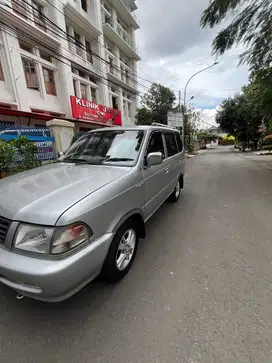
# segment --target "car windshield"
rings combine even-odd
[[[127,166],[133,166],[137,160],[143,139],[144,133],[143,131],[131,130],[112,130],[107,131],[97,131],[86,134],[76,141],[59,160],[60,161],[73,162],[78,163],[114,165]]]

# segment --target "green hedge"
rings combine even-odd
[[[267,150],[271,151],[272,149],[272,144],[270,145],[265,145],[263,146],[263,150]]]

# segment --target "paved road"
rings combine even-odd
[[[57,362],[106,363],[188,363],[272,363],[272,172],[224,148],[210,151],[188,160],[186,187],[179,203],[175,205],[166,203],[148,224],[148,238],[142,242],[132,271],[123,282],[115,286],[105,286],[97,282],[90,285],[73,298],[63,303],[53,305],[32,301],[28,299],[16,300],[13,292],[6,287],[0,286],[0,362],[53,363]]]

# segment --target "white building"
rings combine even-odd
[[[2,0],[0,4],[0,121],[8,121],[42,125],[47,119],[58,117],[74,120],[78,129],[83,130],[103,125],[108,120],[114,124],[120,121],[120,111],[123,125],[133,124],[136,110],[137,80],[137,63],[140,59],[136,46],[135,33],[139,26],[133,13],[137,8],[134,0]]]

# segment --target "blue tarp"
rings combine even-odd
[[[46,142],[50,141],[53,142],[54,140],[54,138],[53,137],[41,136],[23,135],[23,137],[25,137],[29,140],[35,142]],[[16,139],[20,136],[16,135],[14,135],[0,134],[0,139],[3,140],[8,141]]]

